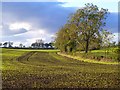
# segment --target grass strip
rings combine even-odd
[[[119,62],[111,62],[99,61],[90,59],[86,59],[79,56],[74,56],[63,53],[59,52],[57,54],[62,56],[74,59],[79,60],[85,62],[93,63],[102,64],[108,64],[115,65],[120,64]]]

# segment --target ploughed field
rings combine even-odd
[[[61,56],[56,53],[58,51],[56,50],[34,50],[14,49],[3,49],[2,52],[2,87],[5,88],[95,88],[93,87],[100,88],[120,88],[120,82],[119,69],[119,65],[111,65],[99,64],[83,62],[78,60],[76,60]]]

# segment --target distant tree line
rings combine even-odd
[[[31,46],[27,47],[21,43],[20,42],[19,46],[13,46],[13,42],[8,41],[10,42],[8,42],[0,43],[0,47],[9,48],[47,48],[45,49],[50,48],[48,49],[52,48],[50,49],[54,48],[54,44],[52,42],[48,43],[43,43],[45,42],[41,39],[37,40],[36,41],[36,42],[31,44]]]
[[[99,9],[96,5],[91,4],[87,3],[89,4],[85,4],[85,7],[78,9],[75,13],[71,14],[66,24],[62,27],[60,29],[57,33],[55,41],[55,46],[61,50],[63,52],[71,52],[79,50],[79,51],[83,50],[86,53],[90,50],[103,48],[104,47],[113,46],[117,43],[115,42],[111,42],[112,38],[113,40],[114,35],[103,28],[106,24],[105,20],[106,20],[108,14],[109,14],[107,9],[102,9],[104,8]]]
[[[6,47],[12,47],[13,43],[14,42],[5,42],[3,43],[4,44],[0,43],[0,48],[1,46]]]
[[[44,42],[41,38],[40,40],[36,40],[36,42],[31,44],[32,48],[54,48],[53,43],[44,43]]]

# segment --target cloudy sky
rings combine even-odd
[[[27,1],[29,2],[7,2],[10,0],[6,0],[6,2],[4,2],[2,2],[2,24],[0,27],[2,32],[2,36],[0,36],[1,42],[9,41],[13,41],[14,43],[14,45],[18,45],[21,43],[22,43],[27,46],[36,41],[36,39],[42,39],[46,42],[49,42],[53,40],[56,32],[60,29],[59,28],[65,24],[67,19],[70,14],[75,12],[78,9],[82,7],[84,7],[85,3],[92,3],[98,6],[98,7],[108,9],[110,13],[106,21],[107,23],[106,29],[116,35],[114,39],[115,40],[117,41],[118,27],[118,2],[114,0],[110,0],[106,1],[102,0],[92,0],[89,2],[86,0],[70,0],[72,1],[66,0],[54,0],[54,2],[47,2],[48,0],[45,2],[33,2],[29,0]]]

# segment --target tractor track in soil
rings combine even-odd
[[[25,64],[23,61],[29,61],[29,59],[32,55],[36,53],[36,51],[33,51],[29,52],[23,55],[16,58],[17,61]]]

